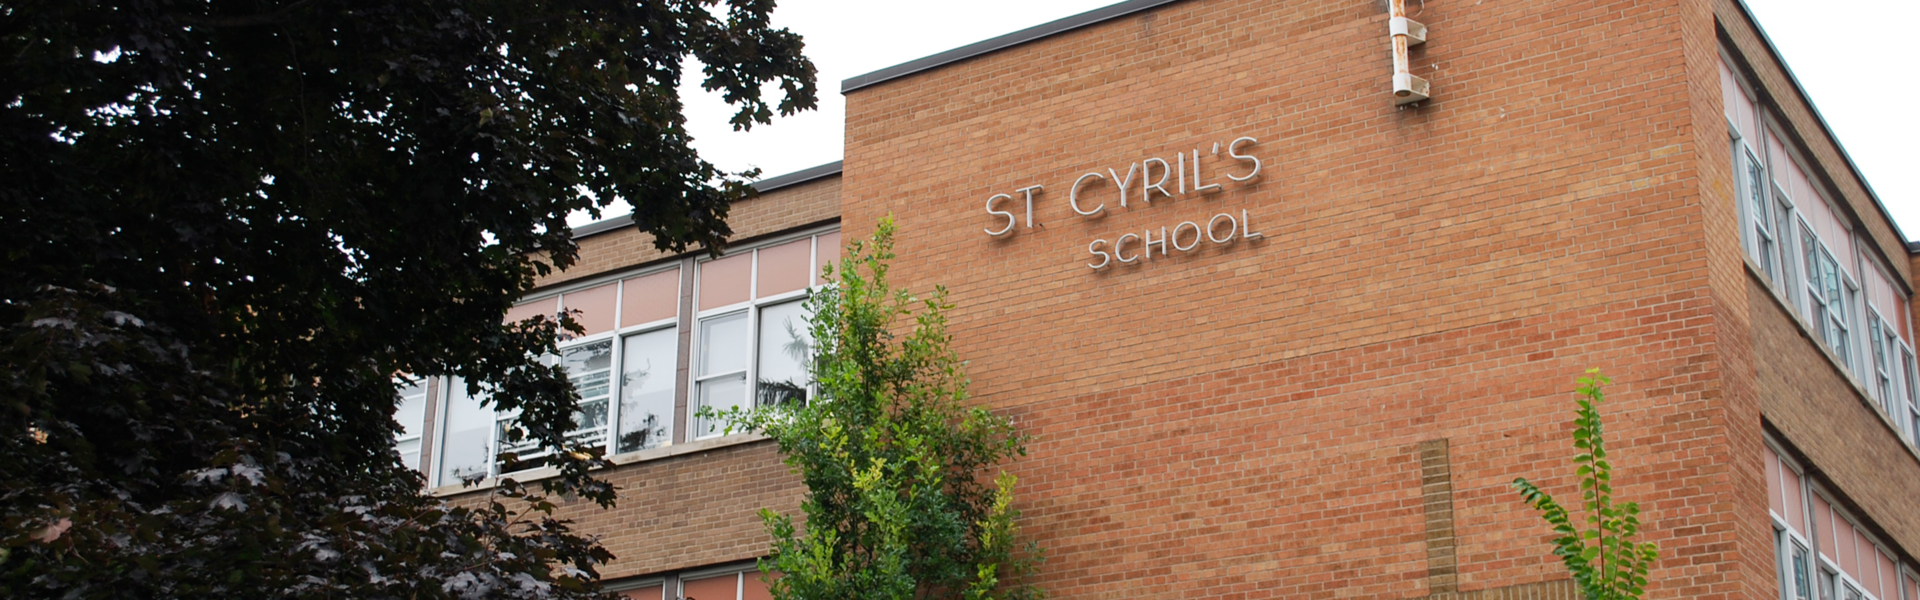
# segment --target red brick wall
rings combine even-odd
[[[1417,443],[1444,437],[1452,441],[1459,589],[1469,591],[1564,577],[1543,526],[1506,487],[1519,474],[1540,479],[1558,494],[1574,494],[1565,443],[1573,377],[1600,366],[1620,380],[1608,409],[1623,493],[1649,508],[1650,533],[1670,558],[1655,571],[1654,597],[1765,597],[1772,571],[1760,572],[1765,508],[1758,465],[1760,424],[1752,391],[1725,381],[1748,360],[1727,345],[1748,339],[1736,227],[1724,176],[1702,179],[1702,164],[1726,161],[1723,142],[1704,153],[1694,122],[1719,103],[1696,98],[1712,88],[1712,15],[1701,2],[1426,3],[1431,43],[1414,53],[1415,73],[1434,81],[1434,102],[1396,110],[1387,93],[1386,18],[1376,3],[1189,1],[850,93],[843,222],[852,236],[890,212],[901,222],[899,278],[924,288],[940,282],[953,290],[955,338],[983,401],[1017,416],[1043,440],[1018,466],[1032,530],[1051,550],[1043,582],[1062,599],[1172,594],[1246,597],[1409,597],[1427,593]],[[1079,174],[1242,136],[1259,137],[1263,181],[1207,199],[1183,196],[1086,220],[1068,210],[1066,188]],[[1252,213],[1266,240],[1098,272],[1086,268],[1088,241],[1245,209]],[[990,239],[984,200],[1032,184],[1048,185],[1035,207],[1041,228]]]
[[[761,441],[615,467],[603,476],[621,492],[614,509],[602,509],[590,501],[578,500],[562,504],[555,517],[574,520],[577,532],[600,535],[602,543],[617,559],[600,570],[604,580],[652,574],[764,557],[771,541],[757,512],[764,507],[792,514],[798,511],[801,486],[781,461],[772,442]],[[485,499],[483,491],[452,498],[454,502],[473,507]]]
[[[1851,511],[1878,527],[1886,542],[1912,551],[1920,548],[1920,515],[1913,510],[1915,498],[1920,498],[1920,462],[1881,415],[1823,353],[1791,315],[1755,279],[1752,284],[1755,354],[1762,357],[1757,374],[1764,414],[1780,436],[1811,465],[1815,474]]]

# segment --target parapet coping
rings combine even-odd
[[[1058,34],[1180,1],[1176,0],[1129,0],[1123,2],[1085,12],[1014,32],[843,80],[841,93],[845,94],[863,88],[1045,38]]]
[[[752,184],[757,193],[767,193],[775,190],[841,174],[844,161],[835,161],[798,171],[760,180]],[[633,226],[631,213],[587,224],[573,228],[573,239],[577,240],[594,235]]]

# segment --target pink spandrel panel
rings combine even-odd
[[[621,327],[628,327],[670,318],[677,315],[679,303],[680,270],[675,269],[628,279],[621,283],[624,287],[621,299]]]
[[[716,577],[693,580],[683,580],[682,586],[683,592],[682,597],[688,600],[738,600],[739,584],[739,573],[734,573]]]
[[[1837,562],[1838,555],[1830,506],[1824,499],[1816,495],[1813,499],[1813,514],[1819,540],[1820,552],[1824,555]]]
[[[1883,599],[1899,598],[1897,586],[1898,572],[1894,562],[1887,554],[1877,552],[1881,591],[1883,592],[1877,596]]]
[[[1722,61],[1719,66],[1720,81],[1723,95],[1723,107],[1725,114],[1729,121],[1737,120],[1736,112],[1737,102],[1739,95],[1739,88],[1732,70]]]
[[[706,310],[749,301],[753,253],[748,252],[700,263],[698,279],[699,310]]]
[[[506,312],[503,321],[509,323],[513,323],[537,316],[546,316],[550,317],[557,312],[558,298],[547,298],[539,300],[527,302],[515,305]]]
[[[810,238],[759,249],[756,296],[762,298],[803,289],[808,286],[811,279],[809,272],[812,251]]]
[[[1783,515],[1793,529],[1805,536],[1808,532],[1801,490],[1801,478],[1791,470],[1783,466],[1781,470],[1783,483],[1783,488],[1785,492],[1784,504],[1786,511]]]
[[[741,583],[742,600],[773,600],[767,582],[762,579],[763,575],[757,572],[749,571],[743,574],[743,579]]]
[[[1858,580],[1859,569],[1855,559],[1856,549],[1852,527],[1843,520],[1835,518],[1833,531],[1838,554],[1835,558],[1842,571]]]
[[[654,585],[625,591],[621,594],[629,600],[664,600],[663,595],[663,586],[659,585]]]
[[[815,238],[816,252],[816,257],[815,265],[811,268],[813,281],[816,285],[822,283],[820,276],[822,267],[832,265],[837,271],[840,267],[839,262],[841,243],[841,233],[836,231],[819,235]]]
[[[1785,519],[1787,513],[1785,512],[1783,488],[1780,477],[1782,469],[1776,454],[1769,448],[1765,450],[1764,463],[1764,473],[1767,485],[1769,510]]]
[[[561,300],[566,311],[574,313],[574,317],[584,329],[583,335],[593,335],[614,330],[615,318],[615,309],[618,302],[618,284],[609,283],[584,290],[562,294]]]
[[[1776,136],[1769,132],[1766,137],[1766,146],[1767,158],[1772,168],[1770,175],[1772,179],[1790,194],[1793,194],[1788,176],[1791,159],[1786,153],[1784,145]],[[1790,199],[1798,204],[1800,199],[1798,195],[1793,195]]]

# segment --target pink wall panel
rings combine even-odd
[[[548,298],[519,304],[507,310],[503,321],[509,323],[516,322],[539,315],[551,316],[557,312],[558,305],[557,298]]]
[[[584,290],[563,294],[561,300],[567,312],[579,311],[574,317],[584,329],[583,335],[592,335],[614,330],[616,306],[618,302],[618,288],[616,283],[609,283]]]

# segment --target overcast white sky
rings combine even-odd
[[[819,68],[820,109],[739,134],[726,126],[729,108],[714,97],[694,98],[702,93],[690,82],[683,92],[689,99],[688,119],[702,156],[726,170],[760,167],[765,176],[774,176],[841,159],[845,103],[838,90],[843,79],[1114,3],[1119,0],[984,0],[925,2],[894,0],[786,0],[775,11],[774,22],[804,35],[807,54]],[[1914,52],[1907,27],[1920,22],[1920,3],[1909,0],[1745,0],[1879,197],[1909,237],[1920,235],[1920,176],[1912,175],[1920,162],[1920,122],[1904,104],[1920,97],[1920,78],[1908,73]],[[1435,29],[1435,41],[1444,43],[1444,24]]]

